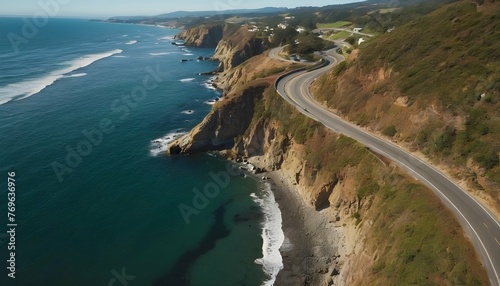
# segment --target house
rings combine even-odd
[[[297,32],[300,33],[307,31],[306,30],[304,27],[298,26],[296,29]]]
[[[363,38],[359,38],[358,41],[358,45],[359,45],[364,42],[365,42],[365,39]]]
[[[259,30],[259,28],[258,27],[254,25],[254,26],[248,28],[248,31],[251,32],[258,32]]]
[[[285,29],[289,26],[288,25],[287,23],[280,23],[279,25],[278,23],[278,28]]]
[[[362,29],[363,31],[363,28],[361,28],[357,27],[359,28],[354,28],[353,31],[356,32],[361,32]]]

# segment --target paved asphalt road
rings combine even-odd
[[[500,286],[500,224],[490,212],[462,189],[438,170],[390,142],[372,134],[344,120],[316,102],[312,97],[309,91],[309,87],[316,78],[329,70],[337,63],[343,60],[341,56],[329,50],[327,58],[330,62],[328,66],[312,71],[302,71],[279,78],[276,84],[277,91],[283,98],[304,114],[320,122],[337,133],[341,133],[356,140],[372,150],[391,159],[411,175],[425,184],[453,211],[473,244],[487,271],[491,285]]]

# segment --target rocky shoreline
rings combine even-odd
[[[328,210],[321,212],[317,212],[305,203],[293,186],[288,184],[278,170],[267,174],[271,179],[271,187],[282,213],[283,225],[283,230],[285,234],[285,242],[280,249],[283,259],[284,268],[280,272],[275,283],[276,286],[285,285],[289,286],[298,285],[332,285],[334,277],[340,273],[340,262],[337,247],[342,236],[339,228],[337,228],[330,222]]]
[[[292,178],[285,170],[266,171],[262,157],[256,156],[245,159],[239,157],[235,159],[224,150],[218,153],[229,160],[233,160],[237,163],[245,163],[252,167],[247,170],[254,172],[258,177],[268,181],[282,215],[282,229],[286,238],[280,250],[283,261],[283,268],[277,276],[274,285],[279,286],[328,285],[344,285],[341,281],[341,268],[345,261],[347,250],[342,226],[338,225],[332,218],[334,217],[328,208],[318,212],[304,200]]]

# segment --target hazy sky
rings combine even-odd
[[[25,15],[29,16],[44,10],[41,4],[45,3],[49,6],[55,6],[47,4],[57,4],[56,8],[50,8],[49,11],[57,11],[54,16],[59,17],[69,16],[88,17],[100,17],[142,15],[153,15],[181,10],[195,11],[206,10],[217,10],[238,9],[270,7],[323,6],[333,4],[339,4],[353,2],[357,2],[360,0],[261,0],[183,0],[179,1],[165,0],[137,0],[133,1],[127,0],[0,0],[0,15]]]

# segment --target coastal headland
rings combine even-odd
[[[388,159],[372,152],[350,138],[337,134],[302,114],[278,95],[274,89],[274,82],[279,75],[300,67],[302,63],[292,63],[273,59],[268,56],[270,43],[248,31],[247,27],[234,28],[226,24],[216,27],[204,27],[187,30],[178,35],[189,45],[202,46],[219,38],[214,56],[220,63],[213,83],[223,91],[222,99],[214,104],[210,113],[190,132],[170,144],[168,152],[172,155],[211,151],[217,151],[228,159],[239,160],[245,159],[271,180],[271,186],[282,213],[285,241],[281,249],[284,267],[278,275],[275,285],[366,285],[366,280],[375,285],[441,284],[488,285],[488,278],[471,244],[453,215],[428,188],[407,174]],[[320,89],[335,88],[334,84],[329,88],[322,77]],[[354,51],[349,59],[355,61],[359,51]],[[340,75],[343,71],[334,70],[332,74]]]

